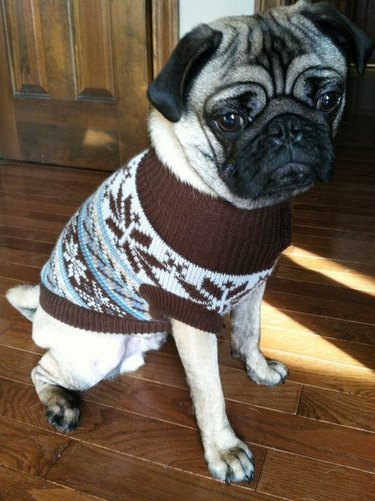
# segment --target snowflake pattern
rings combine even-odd
[[[123,318],[130,317],[147,322],[152,319],[147,302],[139,294],[140,285],[152,285],[222,315],[230,311],[237,302],[260,282],[270,275],[272,268],[247,275],[234,275],[214,272],[194,264],[175,252],[154,230],[143,210],[137,191],[136,175],[143,153],[133,159],[127,166],[112,174],[85,203],[67,225],[42,273],[42,282],[52,292],[90,310]]]
[[[74,242],[72,235],[69,240],[66,241],[64,246],[65,250],[63,254],[65,261],[67,269],[68,277],[75,280],[75,281],[79,286],[81,283],[81,278],[86,278],[86,272],[87,268],[83,262],[78,259],[78,250],[79,248],[78,243]]]

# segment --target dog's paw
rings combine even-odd
[[[228,484],[246,481],[247,482],[252,482],[254,475],[254,462],[250,451],[246,444],[237,439],[237,444],[229,448],[223,449],[213,446],[206,450],[205,456],[211,475],[216,479],[224,481]]]
[[[288,374],[288,370],[286,366],[280,362],[275,360],[266,360],[266,364],[262,364],[262,367],[252,368],[247,369],[249,377],[256,383],[271,387],[284,383],[286,378]]]
[[[45,407],[46,409],[46,416],[49,423],[59,431],[65,433],[72,432],[78,426],[80,414],[80,398],[78,393],[64,389],[65,388],[55,387],[55,389],[50,391],[48,402]]]

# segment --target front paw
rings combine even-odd
[[[247,367],[247,371],[249,376],[255,383],[260,384],[271,387],[276,386],[280,384],[285,382],[288,374],[288,370],[286,366],[280,362],[275,360],[264,360],[265,363],[263,363],[255,367]]]
[[[215,444],[211,444],[205,448],[205,456],[211,475],[216,479],[224,481],[228,484],[246,481],[247,482],[252,482],[254,475],[254,462],[250,451],[246,444],[236,438],[236,442],[233,446],[226,448],[222,448]]]

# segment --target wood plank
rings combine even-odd
[[[339,465],[346,466],[370,472],[374,472],[375,464],[375,434],[329,423],[321,422],[299,416],[294,416],[265,409],[254,408],[250,406],[245,406],[235,402],[227,401],[227,407],[228,417],[237,433],[247,441],[266,447],[275,448],[303,456]]]
[[[85,398],[118,407],[116,399],[120,397],[119,393],[125,391],[120,408],[126,409],[129,403],[134,412],[141,412],[145,403],[141,393],[145,391],[148,399],[160,398],[167,402],[173,402],[177,398],[181,399],[191,415],[191,402],[184,379],[184,375],[179,358],[156,353],[149,353],[150,363],[142,370],[130,376],[116,380],[116,385],[111,386],[111,391],[107,394],[106,383],[88,391]],[[227,367],[222,369],[223,386],[226,398],[236,401],[241,401],[247,404],[273,409],[284,412],[295,413],[297,409],[300,392],[300,385],[290,382],[278,387],[266,389],[251,382],[244,370],[231,369]],[[23,320],[19,325],[19,330],[14,329],[14,338],[12,339],[12,329],[10,324],[4,324],[4,340],[0,342],[3,347],[0,353],[0,376],[22,382],[29,382],[29,374],[38,361],[37,353],[42,351],[31,341],[31,334]],[[158,363],[154,369],[154,359],[159,357],[160,365],[165,367],[161,376],[158,372]],[[195,426],[195,420],[188,416],[183,423],[189,426]],[[158,417],[164,420],[163,411]],[[18,352],[24,349],[31,353]],[[174,386],[178,381],[176,392]],[[179,385],[183,392],[179,393]]]
[[[352,215],[330,214],[322,213],[318,210],[314,211],[300,210],[297,208],[293,214],[293,223],[310,227],[327,228],[334,228],[367,231],[370,229],[374,228],[375,217],[371,216],[357,215]],[[375,188],[370,188],[371,185],[367,185],[370,187],[366,191],[374,191]],[[343,189],[347,188],[346,183],[341,183]]]
[[[239,434],[247,441],[268,447],[274,447],[322,460],[370,471],[374,466],[375,456],[375,436],[358,430],[348,429],[337,425],[315,421],[298,416],[293,416],[265,409],[261,409],[231,401],[227,401],[228,413],[230,420]],[[126,377],[113,382],[106,382],[99,385],[85,394],[85,399],[116,407],[146,417],[174,423],[194,428],[196,424],[191,412],[191,406],[189,392],[172,388],[165,388],[144,382],[140,385],[130,378]],[[12,379],[21,380],[19,375],[12,373]],[[31,354],[26,354],[29,359]],[[4,363],[0,363],[1,369]]]
[[[337,191],[346,192],[355,192],[362,191],[365,193],[372,193],[375,189],[372,182],[373,178],[371,174],[367,180],[371,182],[366,182],[366,177],[362,176],[357,179],[355,177],[354,171],[352,176],[345,175],[341,177],[339,173],[332,184],[320,184],[319,189],[323,192]],[[353,156],[347,155],[343,155],[342,158],[345,162],[356,162],[370,169],[373,165],[373,161],[369,160],[368,154],[372,152],[363,152],[363,158],[359,154],[357,159]]]
[[[49,471],[46,478],[53,482],[112,500],[144,500],[163,501],[181,499],[194,499],[217,500],[222,498],[235,500],[244,499],[253,499],[257,501],[265,501],[272,498],[251,491],[251,484],[232,485],[228,486],[220,482],[197,475],[194,476],[165,466],[143,461],[90,445],[72,442],[60,459]]]
[[[17,317],[21,314],[14,309],[12,305],[10,305],[10,304],[5,297],[0,297],[0,319],[1,319],[6,322],[7,321],[14,318],[19,318]]]
[[[322,421],[340,424],[351,427],[375,432],[375,424],[374,420],[375,412],[375,401],[370,401],[366,398],[354,395],[348,395],[341,392],[328,391],[321,388],[314,388],[305,386],[302,391],[301,397],[298,410],[298,415],[303,416]]]
[[[266,355],[279,359],[287,365],[289,370],[288,381],[299,383],[356,394],[370,400],[375,401],[375,373],[369,369],[365,369],[358,366],[342,366],[319,360],[273,351],[265,350]],[[147,379],[182,388],[187,388],[184,374],[174,346],[171,339],[161,352],[150,352],[147,356],[146,365],[134,374],[134,378]],[[0,324],[0,344],[11,348],[15,348],[41,354],[43,350],[33,343],[31,336],[31,324],[17,313],[11,320],[3,319]],[[246,380],[244,387],[247,396],[246,401],[252,405],[257,405],[268,408],[276,406],[278,391],[271,389],[265,389]],[[221,373],[226,373],[225,367],[240,369],[246,379],[242,363],[230,356],[229,343],[220,343],[219,349]],[[29,382],[29,371],[38,360],[34,356],[25,367],[24,380]],[[231,391],[224,377],[225,396],[230,397]],[[11,379],[13,373],[11,368],[3,374]],[[4,354],[6,359],[13,358],[9,351]],[[169,353],[174,355],[175,359],[170,360]],[[285,394],[280,392],[281,399]],[[14,357],[20,357],[16,353]],[[3,367],[7,367],[4,363]]]
[[[343,271],[352,272],[360,271],[367,272],[373,276],[375,270],[371,257],[375,252],[375,245],[370,241],[367,246],[363,246],[363,242],[348,241],[344,239],[341,240],[336,238],[334,243],[323,245],[319,241],[316,245],[311,239],[308,244],[300,239],[301,247],[298,246],[298,238],[293,240],[293,244],[282,255],[289,256],[293,262],[298,262],[299,258],[302,262],[301,264],[303,267],[307,260],[313,264],[318,264],[324,269],[335,268],[335,262],[343,264]],[[364,264],[369,266],[358,266],[358,263]],[[300,259],[305,257],[305,263]]]
[[[354,303],[373,307],[375,303],[375,299],[372,295],[359,292],[355,292],[350,289],[345,287],[321,286],[319,284],[309,283],[302,283],[287,279],[280,278],[273,276],[267,281],[267,286],[266,291],[277,292],[281,291],[287,294],[296,295],[311,298],[318,298],[322,301],[326,300],[333,301],[331,300],[339,301],[343,303]],[[374,316],[370,317],[375,320]]]
[[[62,180],[56,180],[52,177],[47,178],[37,178],[37,179],[25,177],[13,176],[6,172],[2,172],[0,178],[0,189],[7,192],[15,190],[25,195],[25,197],[29,194],[36,194],[42,196],[56,196],[57,192],[62,200],[69,200],[70,202],[79,201],[81,202],[97,188],[97,184],[85,181],[76,181],[74,182]]]
[[[26,351],[13,349],[5,346],[1,346],[0,353],[0,377],[8,379],[27,383],[28,384],[32,384],[30,374],[32,369],[38,362],[40,358],[40,355],[35,353],[30,353]]]
[[[371,441],[365,433],[352,429],[350,434],[345,428],[331,424],[322,424],[297,416],[291,416],[273,411],[227,401],[229,417],[237,430],[246,440],[268,447],[277,442],[279,448],[314,456],[320,459],[365,469],[369,467],[375,446],[372,448]],[[84,398],[148,417],[191,427],[196,426],[192,413],[189,391],[165,387],[144,381],[140,381],[127,377],[123,377],[114,382],[105,382],[85,393]],[[28,375],[39,356],[23,352],[21,358],[4,346],[0,351],[0,376],[22,382],[29,382]],[[345,454],[341,444],[352,449],[352,454]]]
[[[0,417],[0,465],[9,468],[24,472],[37,477],[44,477],[49,469],[66,447],[70,439],[66,437],[64,437],[34,429],[33,427]]]
[[[344,365],[309,357],[308,353],[303,355],[293,355],[284,351],[280,352],[276,350],[266,349],[263,346],[262,350],[266,357],[279,360],[285,364],[289,369],[288,380],[300,383],[323,388],[355,394],[374,401],[375,399],[375,372],[359,365]],[[230,348],[228,340],[228,330],[223,333],[219,343],[219,362],[221,370],[226,366],[243,370],[243,363],[230,355]],[[161,352],[177,355],[176,347],[171,339],[161,348]],[[276,332],[276,337],[280,337],[284,334]],[[308,343],[305,348],[308,349]],[[266,399],[267,393],[264,394]]]
[[[261,318],[262,324],[262,328],[269,327],[274,327],[276,330],[275,335],[281,336],[280,330],[297,332],[315,334],[328,339],[330,338],[355,342],[364,344],[375,345],[374,330],[374,324],[368,324],[355,322],[350,320],[334,319],[322,316],[304,313],[284,311],[269,304],[263,301]]]
[[[369,207],[358,207],[345,205],[341,207],[334,205],[325,204],[327,205],[312,203],[307,203],[305,202],[303,203],[296,204],[296,210],[306,211],[316,211],[320,208],[326,213],[332,215],[338,214],[341,215],[354,216],[358,216],[373,217],[373,210]]]
[[[337,239],[340,240],[363,242],[367,243],[368,242],[375,243],[375,234],[370,226],[367,230],[363,230],[343,228],[338,229],[333,227],[329,228],[321,228],[310,226],[304,226],[293,221],[293,233],[292,238],[294,243],[296,237],[300,235],[301,239],[299,242],[300,246],[309,246],[309,237],[316,238],[329,238],[333,240]],[[306,243],[303,243],[303,236],[306,237]]]
[[[342,254],[336,259],[331,256],[325,255],[328,251],[317,251],[322,255],[316,254],[294,246],[290,246],[282,255],[280,259],[280,264],[287,266],[292,266],[304,268],[315,271],[324,275],[325,273],[330,272],[340,273],[344,276],[349,276],[359,274],[363,275],[363,278],[367,278],[367,282],[372,282],[372,278],[375,273],[375,268],[370,258],[372,253],[363,253],[363,259],[359,258],[349,259],[345,260]],[[359,242],[360,245],[364,246],[364,242]]]
[[[371,194],[367,192],[365,193],[361,191],[348,193],[346,192],[335,190],[330,190],[330,197],[327,197],[325,192],[319,189],[319,187],[306,192],[302,197],[296,197],[294,203],[294,207],[301,207],[305,205],[309,205],[317,207],[331,207],[341,211],[343,209],[348,207],[359,208],[371,208],[373,201]],[[367,182],[373,173],[373,166],[367,169],[361,168],[360,174],[366,177]],[[345,172],[348,177],[353,177],[354,171],[350,173],[350,166],[345,165]],[[356,164],[355,168],[358,173],[358,167]]]
[[[168,386],[168,382],[161,384],[157,382],[139,379],[132,376],[127,376],[116,380],[115,384],[104,382],[84,394],[85,399],[136,413],[142,415],[178,423],[185,426],[192,427],[196,426],[189,390]],[[298,403],[298,398],[293,398],[292,402],[286,405],[281,403],[283,394],[281,388],[277,396],[278,388],[270,389],[256,385],[250,381],[245,373],[246,385],[250,390],[246,392],[245,402],[241,402],[245,406],[254,406],[285,412],[285,408],[290,409],[289,413],[293,415],[295,407]],[[239,402],[232,398],[232,393],[224,391],[226,402]],[[251,398],[247,397],[249,393],[255,395]],[[294,385],[299,390],[299,386]]]
[[[5,215],[6,211],[10,216],[9,209],[6,210],[6,205],[9,201],[9,199],[13,198],[14,206],[17,211],[18,203],[26,205],[24,206],[35,208],[34,213],[38,213],[38,210],[42,205],[50,205],[52,210],[56,210],[56,213],[63,212],[68,217],[73,214],[83,201],[85,198],[78,198],[76,201],[62,200],[52,191],[44,194],[33,195],[32,192],[28,193],[25,201],[25,195],[21,192],[14,193],[13,191],[0,190],[1,199],[4,200],[4,207],[3,214]],[[39,210],[42,215],[44,210]],[[95,188],[91,191],[94,192]]]
[[[31,322],[17,314],[17,317],[6,319],[0,319],[0,345],[34,353],[42,354],[46,351],[37,346],[32,340],[32,327]]]
[[[328,423],[322,423],[301,417],[227,400],[226,402],[229,419],[237,433],[246,441],[266,447],[274,447],[330,462],[349,466],[370,471],[375,467],[375,435],[362,431]],[[191,427],[196,426],[192,411],[190,397],[188,391],[156,385],[145,381],[141,382],[126,377],[118,380],[114,383],[108,382],[102,383],[85,394],[86,399],[112,406],[152,418],[163,420]],[[266,393],[268,388],[263,388]]]
[[[343,467],[337,467],[333,465],[290,454],[282,453],[278,451],[269,450],[266,457],[257,491],[266,494],[280,496],[287,499],[330,501],[350,501],[369,500],[375,489],[375,475]]]
[[[60,166],[44,164],[31,164],[27,162],[20,162],[12,160],[0,160],[0,174],[5,174],[21,178],[32,179],[38,179],[36,178],[76,182],[85,182],[99,185],[103,180],[109,176],[108,172],[104,172],[92,169],[88,170],[74,168],[66,166]],[[107,106],[100,103],[92,103],[93,107],[98,106],[101,108],[108,110]],[[78,108],[83,103],[76,101]],[[39,111],[34,109],[33,114],[37,113]],[[80,111],[78,112],[82,120],[82,115]],[[48,103],[42,103],[44,104],[48,106]]]
[[[310,264],[309,262],[307,267],[303,267],[297,264],[292,263],[286,266],[280,263],[277,268],[276,275],[274,275],[278,278],[329,286],[332,287],[341,287],[344,285],[352,290],[363,292],[367,294],[375,295],[375,283],[369,277],[359,273],[350,273],[338,271],[325,270],[324,273],[319,272],[319,269],[314,268],[320,265],[316,263]]]
[[[92,403],[83,402],[82,417],[78,430],[68,436],[77,441],[89,443],[134,457],[192,473],[198,474],[210,478],[203,456],[202,447],[198,430],[137,415]],[[19,423],[33,426],[45,431],[56,432],[48,423],[44,414],[44,409],[40,403],[33,387],[17,382],[0,379],[0,414]],[[250,487],[255,488],[266,451],[261,447],[250,445],[256,465],[256,474]]]
[[[375,373],[372,369],[367,369],[355,366],[341,365],[323,360],[314,359],[273,351],[264,350],[266,356],[280,360],[287,366],[289,371],[288,380],[316,387],[357,395],[366,400],[375,402]],[[357,411],[361,414],[361,408]]]
[[[4,263],[18,264],[22,265],[26,263],[30,266],[39,268],[40,269],[45,263],[48,260],[50,253],[39,253],[35,252],[32,248],[29,250],[14,248],[11,244],[8,246],[4,246],[0,244],[0,261]],[[34,247],[31,244],[30,247]]]
[[[14,216],[27,216],[46,213],[45,212],[62,215],[68,218],[72,215],[78,207],[78,203],[70,203],[66,201],[62,201],[58,204],[54,203],[53,204],[48,201],[42,200],[38,197],[34,197],[34,200],[29,196],[26,202],[23,196],[15,197],[12,201],[9,196],[6,196],[6,191],[2,197],[2,200],[0,210],[1,215]]]
[[[6,501],[30,501],[34,500],[41,501],[49,501],[53,500],[64,501],[90,501],[97,500],[100,498],[82,494],[76,491],[59,486],[53,483],[30,476],[4,467],[0,467],[1,500]]]
[[[7,278],[1,277],[1,270],[0,273],[0,297],[5,295],[6,291],[10,288],[20,284],[20,280],[9,278]],[[2,298],[0,298],[0,305],[2,301]]]
[[[352,304],[348,297],[348,301],[338,301],[334,299],[320,299],[319,295],[313,296],[295,294],[288,291],[275,291],[270,288],[266,290],[264,300],[275,308],[279,308],[293,316],[293,312],[330,318],[372,324],[374,323],[374,313],[372,304],[361,304],[363,296],[359,297],[359,293],[355,291],[355,298],[359,300],[357,304],[354,300]]]
[[[16,251],[26,251],[32,253],[38,258],[41,256],[45,259],[49,257],[50,254],[53,247],[50,243],[34,241],[26,240],[22,238],[18,238],[10,237],[6,235],[0,234],[0,250],[4,249],[8,252],[9,250]]]
[[[0,281],[3,278],[16,280],[19,283],[31,283],[35,284],[39,283],[40,275],[41,270],[39,266],[34,267],[23,264],[17,263],[18,264],[3,262],[0,269]]]
[[[275,351],[281,353],[287,353],[313,359],[323,360],[342,365],[348,366],[356,366],[370,369],[374,369],[375,365],[375,346],[366,345],[333,339],[326,339],[318,335],[305,333],[302,335],[298,333],[282,331],[281,335],[277,336],[277,329],[273,329],[263,328],[262,333],[261,347],[269,351]]]
[[[269,388],[266,393],[263,387],[252,383],[247,374],[244,368],[239,369],[225,366],[220,367],[220,372],[224,394],[227,399],[237,401],[256,406],[275,409],[282,412],[295,413],[298,406],[301,386],[287,381],[284,385],[274,388]],[[188,389],[185,373],[178,357],[165,353],[156,351],[150,352],[147,356],[147,363],[140,369],[131,376],[137,379],[147,380],[170,386],[186,389]]]
[[[20,239],[25,242],[40,242],[47,243],[52,245],[56,242],[59,235],[60,230],[58,227],[51,231],[49,231],[39,228],[21,228],[8,226],[4,226],[0,224],[0,234],[7,238]]]
[[[42,217],[39,216],[34,218],[32,217],[14,216],[6,216],[2,215],[1,220],[2,224],[9,227],[14,227],[21,228],[27,230],[29,229],[44,230],[48,232],[56,232],[58,236],[62,230],[67,222],[65,217],[57,215],[53,221],[53,215],[45,215]]]

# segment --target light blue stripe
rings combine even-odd
[[[140,285],[141,282],[138,276],[134,273],[132,269],[127,266],[124,261],[126,257],[119,254],[117,248],[113,245],[111,241],[108,237],[108,232],[104,223],[102,211],[105,186],[99,190],[97,208],[98,220],[101,232],[101,237],[105,242],[112,255],[121,268],[125,271],[126,275],[130,277],[136,284]],[[124,287],[132,298],[137,301],[141,303],[139,297],[131,290],[127,288],[124,283]]]
[[[57,268],[60,273],[65,286],[65,290],[64,293],[67,299],[71,300],[75,303],[83,307],[87,306],[76,292],[74,288],[71,284],[67,275],[66,270],[65,263],[63,259],[63,250],[62,245],[63,239],[66,233],[66,229],[64,229],[57,242],[54,251],[54,259],[56,262]],[[52,266],[50,261],[48,261],[42,271],[42,272],[46,278],[47,273],[48,273],[46,268],[48,264],[48,269],[52,274],[51,266]],[[51,291],[62,297],[60,292],[57,283],[53,291]],[[52,285],[55,281],[53,280],[48,280]],[[47,280],[41,280],[46,284]],[[71,222],[67,223],[71,225]]]
[[[121,300],[114,292],[110,290],[105,282],[97,271],[96,268],[92,262],[84,242],[83,234],[82,209],[79,214],[78,225],[78,236],[81,248],[82,253],[85,259],[85,261],[90,270],[99,284],[109,297],[119,306],[128,313],[134,317],[140,320],[148,320],[131,309],[128,305]],[[85,209],[86,211],[86,204]]]

